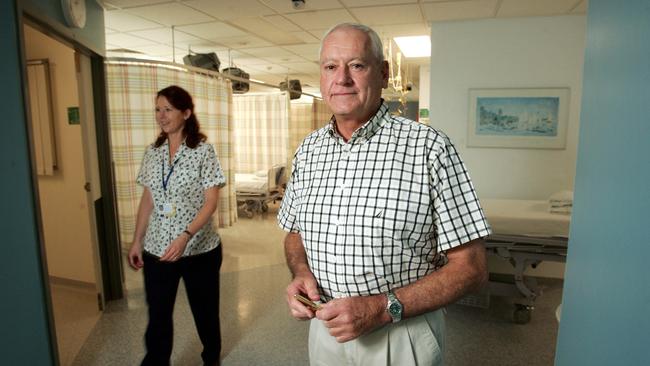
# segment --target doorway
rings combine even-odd
[[[92,101],[86,98],[91,75],[89,58],[75,51],[72,47],[49,36],[25,22],[23,32],[27,71],[30,118],[30,128],[32,132],[32,163],[35,168],[45,264],[49,286],[59,365],[70,365],[100,316],[104,303],[102,274],[98,251],[98,239],[95,212],[93,204],[101,194],[99,190],[99,174],[95,134]]]

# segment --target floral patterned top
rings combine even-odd
[[[147,147],[136,182],[146,187],[151,191],[154,207],[149,219],[144,241],[144,251],[158,257],[162,256],[169,244],[182,233],[194,219],[205,202],[204,191],[212,187],[221,187],[225,185],[226,180],[219,161],[212,145],[202,142],[194,149],[190,148],[183,142],[175,154],[171,163],[169,157],[169,144],[167,140],[157,149],[153,144]],[[220,238],[210,219],[190,240],[187,245],[183,257],[207,252],[217,247],[220,243]]]

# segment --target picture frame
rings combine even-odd
[[[468,147],[522,148],[543,149],[564,149],[566,145],[566,137],[568,122],[569,100],[570,92],[569,88],[477,88],[469,90],[469,117],[467,143]]]

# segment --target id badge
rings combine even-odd
[[[171,217],[175,216],[175,210],[176,212],[175,204],[167,202],[165,202],[158,205],[158,213],[166,217]]]

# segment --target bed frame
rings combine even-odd
[[[542,294],[534,277],[527,277],[524,273],[529,266],[534,268],[543,261],[566,262],[568,238],[562,237],[539,237],[512,235],[505,235],[493,234],[486,239],[486,249],[489,253],[509,262],[514,269],[514,275],[512,279],[505,280],[491,274],[488,289],[490,295],[514,297],[518,299],[513,314],[513,320],[519,324],[524,324],[530,321],[535,299]]]
[[[283,197],[285,181],[285,166],[274,166],[268,170],[267,181],[268,188],[263,192],[257,191],[236,190],[236,196],[238,207],[248,218],[252,218],[257,213],[263,213],[268,211],[268,203],[275,202]]]

